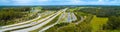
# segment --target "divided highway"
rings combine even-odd
[[[33,26],[38,24],[44,21],[53,16],[55,15],[53,14],[49,16],[38,21],[39,22],[35,21],[31,22],[31,23],[18,26],[8,28],[2,29],[0,31],[5,31],[17,29],[27,27]]]
[[[39,28],[43,26],[51,21],[63,12],[65,10],[61,11],[60,11],[54,14],[54,16],[43,22],[35,26],[28,28],[19,30],[13,31],[11,32],[26,32],[34,30]]]
[[[62,12],[68,9],[67,8],[62,10],[62,11],[59,11],[45,18],[41,19],[37,21],[34,21],[34,20],[41,18],[41,16],[38,17],[38,18],[35,18],[36,19],[30,20],[30,21],[22,22],[23,23],[13,24],[14,25],[2,26],[1,28],[3,28],[3,29],[0,29],[0,32],[9,31],[9,30],[12,30],[12,32],[28,32],[34,30],[43,26],[53,20],[54,18],[61,14]],[[20,29],[20,28],[24,28],[24,29]],[[19,29],[19,30],[15,30],[15,29]],[[31,21],[34,21],[34,22],[31,22]],[[25,24],[25,23],[28,23],[28,24]],[[28,27],[28,28],[25,28],[25,27]],[[31,22],[30,24],[29,22]],[[18,27],[17,25],[19,25]],[[24,24],[24,25],[21,25]]]
[[[42,17],[43,16],[40,16],[43,15],[44,14],[44,16],[46,15],[43,13],[45,13],[47,12],[45,12],[41,13],[42,14],[40,15],[37,15],[39,16],[34,19],[27,21],[15,24],[4,26],[0,27],[2,29],[4,29],[17,26],[19,25],[23,25],[24,24],[29,23],[38,19]],[[53,13],[48,13],[51,14]]]
[[[53,24],[46,27],[40,30],[39,32],[43,32],[48,29],[52,27],[58,23],[64,15],[64,13],[62,13],[58,20],[54,23]],[[67,8],[62,11],[64,12],[69,8]]]
[[[10,31],[11,32],[28,32],[33,31],[37,29],[41,28],[43,29],[39,30],[39,32],[43,32],[48,29],[61,22],[62,24],[62,22],[66,22],[71,23],[73,21],[74,21],[78,20],[75,14],[76,13],[71,12],[67,12],[65,11],[69,8],[64,8],[66,9],[60,9],[62,10],[55,12],[57,13],[52,12],[48,13],[44,13],[40,15],[37,15],[39,16],[34,19],[27,21],[15,24],[5,26],[1,26],[0,28],[0,32]],[[54,23],[53,23],[50,25],[43,27],[45,25],[49,23],[55,18],[58,16],[59,14],[60,16],[58,20]],[[81,17],[81,20],[78,22],[74,24],[76,24],[80,23],[85,20],[86,17],[79,16]],[[42,18],[43,15],[47,15],[46,17]],[[49,14],[50,15],[48,15],[48,14]],[[60,15],[60,14],[61,14],[62,15]]]

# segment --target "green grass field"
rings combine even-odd
[[[90,23],[90,24],[92,28],[92,32],[105,32],[101,30],[103,29],[102,28],[103,24],[106,24],[108,20],[108,18],[102,18],[94,16]]]

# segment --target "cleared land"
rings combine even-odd
[[[99,31],[104,32],[102,30],[102,26],[107,23],[108,19],[109,18],[103,18],[94,16],[90,23],[92,28],[92,32],[101,32]]]

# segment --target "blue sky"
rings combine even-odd
[[[0,6],[1,6],[8,5],[6,6],[13,5],[120,5],[120,0],[0,0]]]

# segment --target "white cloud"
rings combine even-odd
[[[76,0],[70,0],[70,3],[77,4],[82,2],[84,1]]]
[[[120,4],[120,0],[112,0],[114,1],[108,0],[101,0],[93,1],[89,1],[85,0],[87,1],[77,0],[0,0],[0,3],[4,3],[2,4],[6,3],[10,3],[16,5],[37,5],[35,4],[39,5],[43,5],[42,4],[46,5],[50,4],[48,5],[70,5],[68,4],[74,5],[72,4],[77,5],[83,5],[81,4],[86,5],[90,5],[88,4],[92,5],[90,4],[95,5],[110,4],[117,4],[115,3]]]
[[[37,0],[35,1],[42,2],[46,2],[50,0]]]
[[[75,3],[79,3],[81,1],[79,0],[71,0],[71,2]]]
[[[32,0],[12,0],[14,3],[19,4],[23,4],[32,3],[34,1]]]
[[[99,2],[103,2],[105,0],[98,0]]]
[[[11,0],[13,1],[15,5],[32,5],[37,3],[41,4],[46,2],[50,0]]]
[[[11,1],[5,0],[0,0],[0,2],[5,3],[9,3]]]

